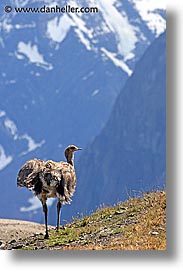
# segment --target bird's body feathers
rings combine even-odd
[[[75,171],[73,166],[68,163],[64,162],[56,162],[49,160],[45,162],[41,160],[37,159],[33,159],[26,162],[24,166],[20,169],[17,180],[17,185],[20,187],[26,187],[31,190],[33,190],[36,196],[41,200],[45,200],[48,198],[58,198],[62,204],[66,203],[70,203],[73,194],[75,190],[76,180],[76,176]]]

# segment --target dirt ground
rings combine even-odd
[[[20,239],[23,239],[32,235],[36,234],[45,233],[45,226],[42,224],[20,220],[0,219],[0,246],[6,243],[16,241]]]

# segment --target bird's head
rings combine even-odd
[[[78,148],[77,146],[73,145],[69,145],[66,149],[65,151],[72,152],[79,151],[77,150],[82,150],[82,148]]]
[[[69,145],[65,150],[65,156],[68,162],[69,163],[73,165],[73,158],[74,152],[81,150],[83,149],[81,148],[80,148],[74,145]]]

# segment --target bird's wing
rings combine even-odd
[[[36,159],[31,160],[27,161],[24,165],[20,170],[18,174],[17,181],[17,185],[18,187],[22,187],[24,186],[31,189],[34,187],[39,176],[39,172],[43,169],[43,166],[44,162],[40,160]]]

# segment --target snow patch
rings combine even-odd
[[[86,80],[92,76],[93,74],[94,76],[94,71],[90,71],[92,72],[88,72],[90,73],[86,75],[81,79],[85,81]]]
[[[73,13],[69,15],[71,16],[73,22],[73,26],[75,26],[74,30],[81,42],[83,43],[87,50],[91,50],[92,49],[91,44],[93,36],[93,29],[89,29],[86,25],[85,21],[83,20],[82,20],[81,16],[78,15],[80,14]],[[68,3],[72,6],[78,6],[75,1],[71,1]],[[87,39],[88,38],[90,39]]]
[[[75,13],[72,13],[71,16],[74,23],[77,28],[78,29],[82,32],[86,34],[91,40],[93,37],[92,32],[93,34],[93,30],[88,28],[87,26],[86,28],[86,24],[84,20]]]
[[[72,20],[71,20],[67,14],[62,15],[59,20],[58,16],[48,22],[47,27],[47,31],[48,37],[52,39],[54,41],[60,43],[66,38],[67,34],[72,26],[74,25]]]
[[[160,35],[166,28],[166,21],[162,16],[158,14],[158,10],[166,10],[166,6],[167,2],[166,0],[157,1],[153,0],[131,0],[131,1],[135,6],[139,13],[141,17],[147,24],[149,28],[152,32],[156,34],[156,36]]]
[[[41,140],[43,141],[37,143],[31,136],[26,133],[27,134],[19,134],[18,129],[14,121],[8,118],[8,117],[5,111],[1,110],[0,111],[0,117],[2,121],[2,126],[3,124],[5,128],[8,133],[12,136],[14,140],[26,140],[27,144],[27,150],[23,151],[20,155],[21,156],[33,151],[42,146],[45,142],[45,140]],[[6,159],[6,157],[4,151],[0,150],[3,152],[1,154],[3,158],[4,161]],[[32,101],[32,104],[35,104],[35,101]],[[9,161],[12,159],[8,158],[7,159]],[[6,161],[3,162],[7,163],[6,162]]]
[[[38,209],[42,208],[42,205],[40,201],[37,197],[34,196],[34,197],[29,198],[28,201],[30,204],[30,205],[26,207],[24,206],[20,208],[20,211],[23,212],[28,212],[32,211],[37,212]],[[55,199],[56,198],[49,198],[47,201],[47,206],[50,207],[53,203]]]
[[[135,54],[134,53],[130,53],[124,58],[124,62],[125,62],[134,58],[135,58]]]
[[[3,147],[2,146],[1,144],[0,147],[0,170],[4,169],[4,168],[12,162],[13,158],[12,156],[7,156]]]
[[[101,90],[97,89],[93,91],[91,95],[92,96],[96,96],[100,91]]]
[[[79,38],[82,43],[83,43],[87,50],[91,50],[92,49],[90,43],[90,41],[86,38],[85,37],[81,30],[79,29],[75,29],[75,31]]]
[[[109,51],[102,47],[101,50],[109,59],[111,59],[112,62],[118,67],[119,67],[130,76],[132,73],[132,71],[128,66],[123,60],[117,58],[115,53],[113,53]]]
[[[4,121],[4,125],[6,128],[8,130],[15,140],[16,140],[18,136],[17,133],[17,128],[14,122],[8,118],[7,117]]]
[[[43,67],[45,69],[49,70],[53,69],[53,66],[49,63],[48,63],[44,60],[43,55],[39,53],[37,45],[32,45],[30,41],[27,44],[22,41],[21,40],[18,44],[17,48],[17,52],[15,54],[18,59],[21,59],[21,55],[23,59],[25,55],[28,58],[31,63],[36,63],[36,65]]]
[[[30,152],[36,150],[36,149],[42,147],[45,142],[45,140],[40,141],[42,142],[36,143],[34,140],[34,139],[27,134],[25,134],[19,137],[21,139],[25,139],[27,141],[28,149],[20,154],[21,156],[24,155],[25,155]]]
[[[22,24],[24,25],[20,24],[16,24],[15,23],[14,28],[18,30],[21,29],[31,28],[35,28],[36,26],[36,24],[34,23],[30,23],[32,24]]]
[[[103,15],[106,24],[110,30],[112,32],[113,32],[116,38],[118,53],[124,57],[128,55],[135,49],[135,44],[136,44],[138,40],[135,29],[129,22],[126,14],[125,13],[121,14],[116,8],[114,5],[116,1],[114,0],[107,0],[109,1],[103,0],[98,1],[99,9],[100,9]]]
[[[40,201],[37,197],[31,197],[33,198],[29,198],[28,201],[30,204],[30,206],[24,207],[26,206],[21,207],[20,210],[22,212],[36,211],[38,209],[42,207],[42,205]]]
[[[1,110],[0,111],[0,118],[5,116],[6,114],[6,112]]]
[[[4,19],[1,23],[0,21],[0,29],[1,29],[6,32],[8,33],[13,29],[13,25],[9,23],[9,20],[8,19]]]

